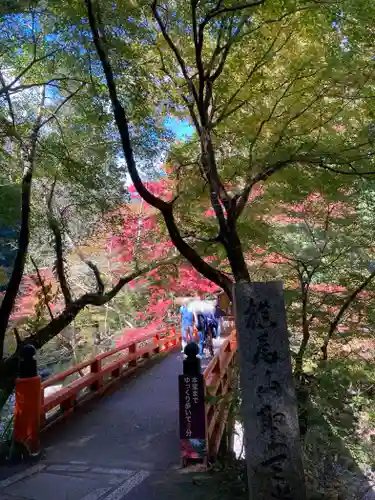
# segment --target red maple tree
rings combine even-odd
[[[132,197],[132,204],[122,209],[122,225],[120,234],[109,234],[106,248],[112,248],[113,279],[139,262],[165,261],[166,265],[153,270],[130,284],[131,289],[147,294],[147,305],[144,311],[139,311],[137,317],[142,323],[147,323],[147,327],[143,327],[138,333],[143,333],[165,325],[165,319],[172,313],[176,313],[175,297],[201,297],[212,296],[220,291],[218,286],[200,275],[189,263],[183,262],[174,263],[170,261],[176,254],[175,249],[167,235],[162,232],[157,212],[140,198],[132,185],[129,189]],[[150,190],[167,200],[172,198],[172,183],[166,180],[148,184]],[[127,341],[135,334],[130,328],[124,332]],[[207,257],[207,261],[213,258]]]

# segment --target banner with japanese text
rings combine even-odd
[[[195,376],[185,375],[179,375],[179,409],[181,452],[182,458],[200,459],[204,459],[207,453],[206,438],[205,392],[203,375],[193,375]]]

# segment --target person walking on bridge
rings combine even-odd
[[[195,325],[197,329],[198,333],[199,345],[199,357],[202,358],[204,357],[204,350],[206,335],[207,328],[206,327],[206,322],[205,317],[202,311],[201,310],[197,310],[194,314],[195,318]]]
[[[216,319],[212,311],[210,310],[206,310],[203,314],[205,319],[206,331],[206,346],[209,352],[210,356],[214,356],[214,354],[213,339],[216,338],[217,332],[217,326],[218,324]]]
[[[221,330],[222,324],[222,319],[225,315],[224,311],[221,308],[219,303],[219,299],[217,299],[214,312],[214,316],[216,320],[217,324],[216,333],[216,338],[219,339],[220,339]]]
[[[179,311],[181,315],[181,323],[182,345],[182,353],[187,343],[193,340],[194,316],[193,312],[190,309],[186,304],[182,304]]]

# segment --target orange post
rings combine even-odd
[[[41,395],[41,376],[37,376],[29,378],[20,378],[16,380],[16,391],[14,421],[14,440],[16,444],[26,449],[31,454],[38,454],[40,451],[40,426],[41,404],[42,400]]]

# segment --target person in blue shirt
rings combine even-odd
[[[193,340],[193,336],[194,316],[193,312],[188,308],[186,304],[182,304],[179,311],[181,315],[181,323],[182,345],[182,353],[187,343]]]
[[[206,336],[207,329],[206,326],[206,319],[204,315],[201,311],[196,311],[195,314],[195,324],[198,332],[199,344],[199,357],[203,358],[204,356],[204,348]]]

